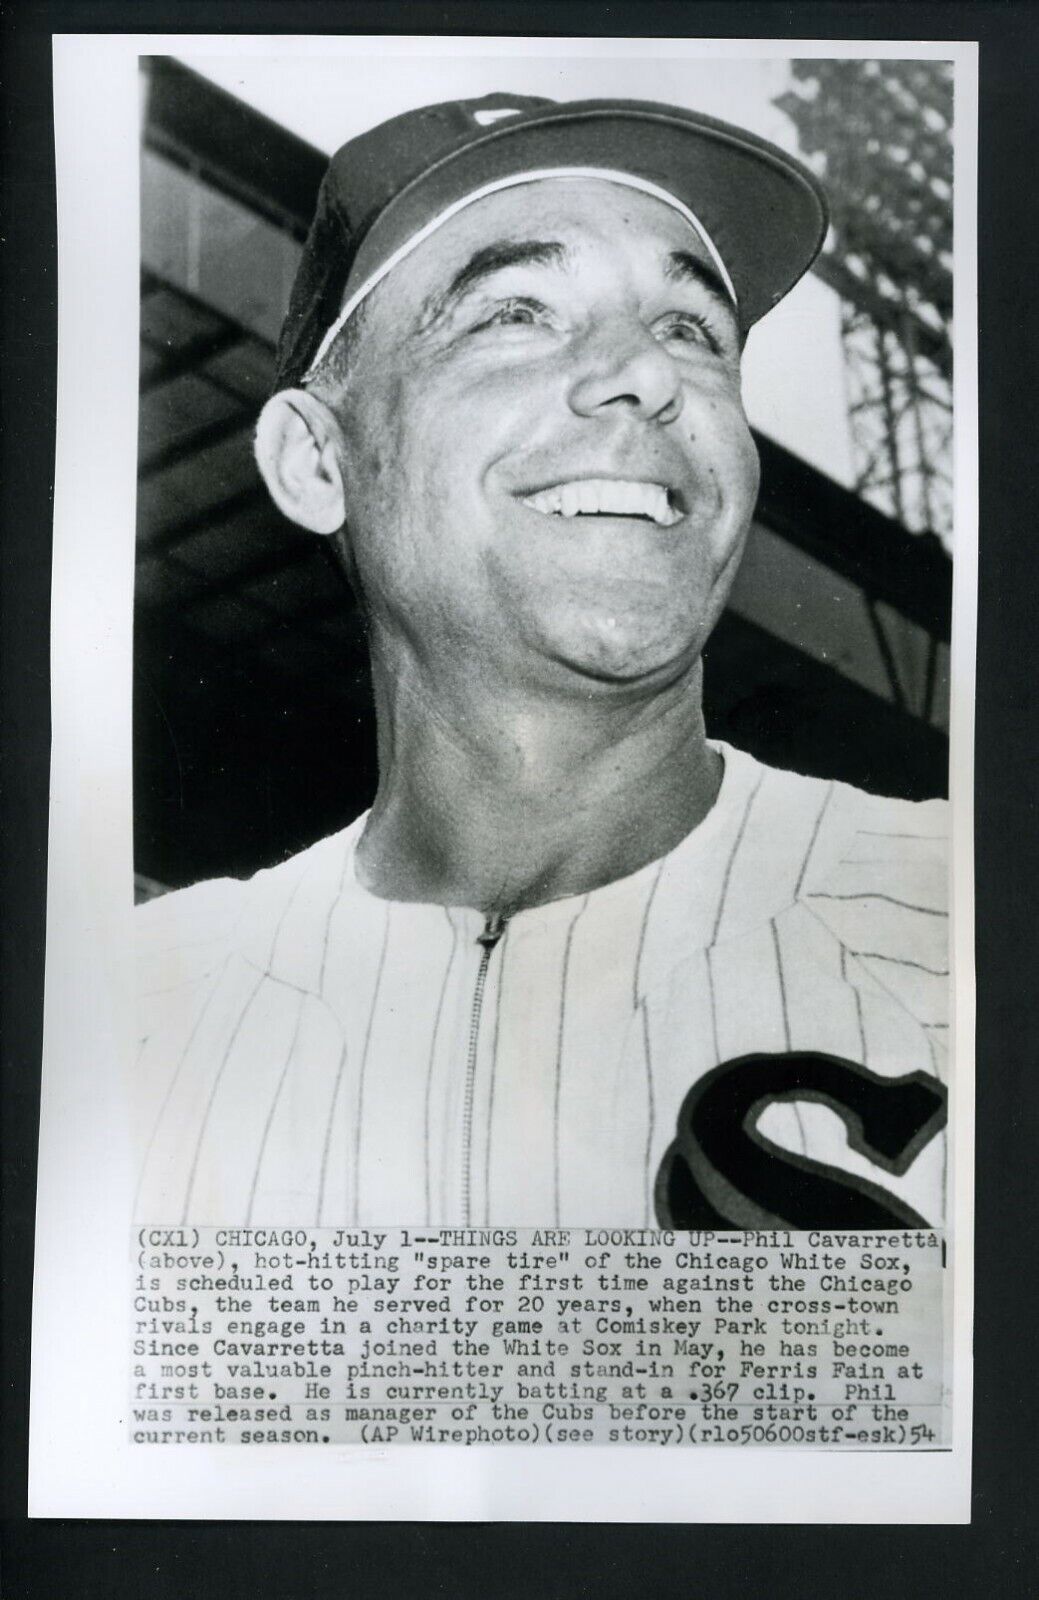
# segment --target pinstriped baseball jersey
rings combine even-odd
[[[944,804],[879,799],[848,787],[768,768],[723,744],[724,782],[708,817],[667,856],[604,888],[521,912],[498,926],[473,909],[384,901],[361,886],[353,863],[364,819],[250,881],[210,881],[140,908],[139,1220],[231,1224],[652,1224],[658,1178],[690,1090],[728,1063],[807,1051],[835,1059],[870,1084],[915,1073],[938,1091],[946,1075],[948,978]],[[945,1136],[930,1133],[903,1170],[879,1164],[826,1094],[767,1096],[755,1126],[768,1148],[887,1192],[932,1225],[942,1221]]]

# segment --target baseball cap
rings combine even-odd
[[[408,111],[347,142],[330,160],[295,279],[277,353],[275,390],[306,381],[353,310],[394,266],[461,209],[497,189],[553,177],[593,176],[644,190],[676,208],[700,236],[735,306],[742,336],[796,284],[823,245],[828,218],[825,194],[813,173],[781,149],[744,130],[681,107],[627,100],[553,101],[545,98],[492,94],[478,99],[449,102]]]

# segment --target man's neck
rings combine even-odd
[[[381,898],[465,906],[506,914],[594,889],[630,874],[673,849],[711,810],[721,781],[722,761],[706,743],[700,701],[700,664],[664,692],[645,697],[595,694],[558,703],[538,699],[506,707],[485,693],[455,695],[445,710],[444,697],[395,685],[393,696],[378,691],[380,787],[357,854],[361,883]]]

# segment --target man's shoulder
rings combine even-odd
[[[948,803],[941,799],[914,800],[873,793],[839,780],[810,776],[763,764],[749,755],[723,747],[734,774],[727,830],[733,836],[731,881],[743,890],[743,920],[776,914],[785,906],[800,903],[823,915],[828,903],[857,902],[858,914],[893,912],[899,905],[941,916],[948,903]],[[734,904],[728,911],[727,929],[731,932],[738,910]]]
[[[797,849],[803,853],[794,896],[825,915],[827,902],[855,906],[859,912],[919,911],[929,916],[942,916],[948,905],[948,861],[949,805],[943,798],[916,800],[873,793],[840,781],[806,776],[760,765],[759,801],[777,838],[797,836]]]
[[[821,888],[821,880],[839,878],[849,870],[864,883],[873,877],[905,883],[922,871],[944,876],[948,861],[949,803],[941,798],[918,800],[872,793],[839,781],[827,787],[827,798],[820,813],[819,846],[813,872],[806,873],[806,889],[810,881]]]
[[[949,834],[948,801],[942,798],[915,800],[871,792],[838,779],[812,776],[763,763],[745,753],[732,751],[746,767],[743,786],[765,814],[779,815],[785,812],[816,816],[818,820],[816,844],[824,846],[820,858],[824,860],[826,842],[848,844],[859,838],[880,841],[863,847],[877,856],[885,852],[898,859],[923,854],[943,855]]]
[[[260,964],[271,948],[277,932],[295,904],[332,899],[340,889],[362,819],[248,878],[214,878],[168,892],[139,906],[135,911],[139,975],[142,993],[146,993],[174,964],[181,982],[210,973],[221,960],[237,951]]]

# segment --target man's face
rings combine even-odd
[[[671,681],[694,663],[728,596],[758,491],[758,462],[740,400],[737,322],[698,239],[678,214],[656,199],[602,180],[544,180],[489,196],[460,213],[393,270],[370,302],[344,391],[334,402],[343,432],[347,529],[354,564],[377,635],[409,650],[427,673],[455,664],[529,688]]]

